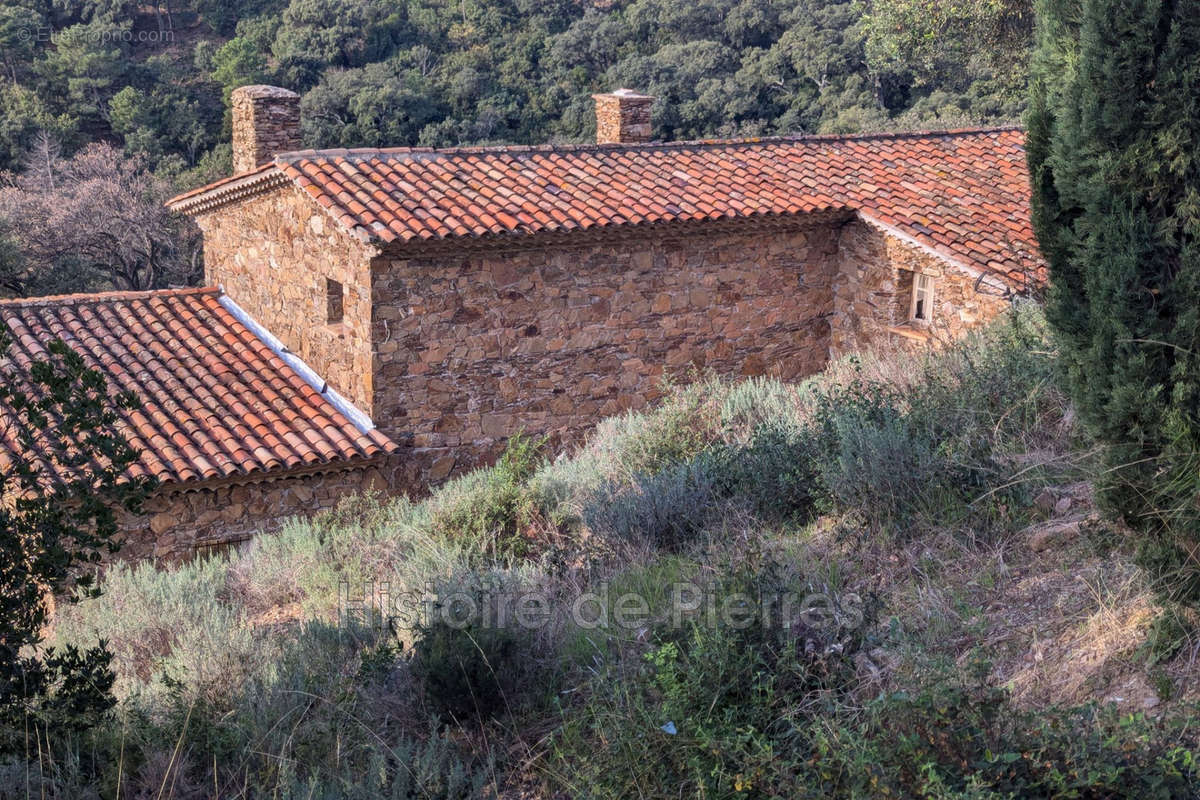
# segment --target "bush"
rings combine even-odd
[[[627,652],[600,671],[587,686],[588,699],[562,710],[561,730],[554,742],[555,772],[577,797],[661,797],[804,796],[810,780],[805,762],[807,741],[822,715],[833,713],[846,702],[855,685],[855,660],[864,645],[871,621],[858,613],[784,619],[777,614],[759,616],[746,626],[712,620],[705,611],[680,630],[662,621],[649,635],[638,665],[638,652]],[[786,567],[767,559],[722,571],[711,589],[720,609],[731,603],[756,613],[760,598],[796,591],[802,599],[810,589]],[[825,594],[832,600],[826,609],[849,608],[853,604]]]
[[[1036,317],[1021,309],[1010,320],[937,353],[850,359],[798,387],[764,379],[732,384],[711,380],[675,391],[656,409],[603,422],[579,453],[543,464],[541,442],[517,436],[495,466],[455,480],[421,503],[354,498],[310,521],[294,520],[236,552],[166,570],[115,565],[106,576],[105,595],[61,612],[56,635],[66,644],[106,637],[113,641],[123,730],[65,739],[71,752],[56,755],[46,794],[80,795],[90,784],[112,787],[118,763],[133,789],[154,797],[166,777],[181,797],[194,787],[255,787],[231,796],[326,797],[477,797],[492,771],[515,767],[486,754],[521,752],[570,796],[849,797],[919,796],[943,798],[1045,796],[1058,785],[1047,767],[1013,773],[996,753],[1042,752],[1064,776],[1076,769],[1111,797],[1120,776],[1154,797],[1155,780],[1191,775],[1180,739],[1138,723],[1127,730],[1079,710],[1053,710],[1045,729],[991,690],[923,682],[871,703],[889,673],[876,663],[872,622],[825,629],[803,616],[792,628],[711,624],[699,612],[674,625],[671,598],[678,582],[705,584],[720,598],[741,592],[755,599],[791,589],[807,596],[814,569],[830,575],[832,610],[852,619],[855,604],[841,601],[847,543],[816,537],[805,527],[818,512],[842,514],[899,537],[918,536],[930,525],[974,532],[1015,495],[1059,467],[1028,466],[1029,451],[1062,452],[1067,430],[1049,351]],[[571,623],[570,601],[590,589],[613,621],[618,598],[635,592],[647,600],[648,614],[631,629]],[[488,612],[535,587],[552,598],[549,623],[534,630]],[[345,584],[355,599],[372,581],[392,601],[387,612],[331,625]],[[428,591],[443,605],[468,596],[475,610],[447,617],[418,598]],[[1096,740],[1073,751],[1054,726],[1078,726]],[[1164,645],[1180,632],[1162,628]]]
[[[553,684],[553,653],[540,652],[545,638],[536,629],[526,629],[517,615],[517,601],[535,586],[516,575],[498,573],[470,573],[436,584],[411,632],[413,640],[411,666],[429,708],[445,720],[457,722],[509,716],[515,707],[527,712],[541,704],[541,697]]]
[[[1195,189],[1200,173],[1197,149],[1177,144],[1195,136],[1200,88],[1193,66],[1200,53],[1200,30],[1195,3],[1125,3],[1112,0],[1083,3],[1048,0],[1040,6],[1028,140],[1034,226],[1051,272],[1046,314],[1063,346],[1064,371],[1081,418],[1105,445],[1105,468],[1097,479],[1098,496],[1147,541],[1146,562],[1173,596],[1200,600],[1200,513],[1196,512],[1200,489],[1200,282],[1196,279],[1200,256],[1193,240],[1200,218]]]
[[[505,451],[493,467],[473,472],[452,482],[435,493],[429,502],[431,527],[437,534],[449,538],[460,538],[480,543],[497,558],[520,557],[527,552],[529,542],[525,534],[533,519],[534,505],[526,484],[542,464],[546,438],[531,438],[518,433],[509,440]]]
[[[191,690],[213,699],[235,695],[243,681],[266,667],[275,656],[272,640],[257,635],[248,621],[246,610],[231,601],[227,587],[228,555],[191,562],[166,572],[147,562],[133,566],[118,562],[107,572],[103,596],[63,610],[58,619],[56,640],[68,643],[98,638],[111,642],[118,679],[117,688],[121,696],[140,691],[163,692],[163,675],[185,682]]]
[[[817,469],[817,454],[813,437],[789,424],[786,419],[775,418],[764,421],[753,429],[746,444],[715,447],[705,455],[707,473],[712,475],[716,491],[726,499],[742,501],[762,519],[770,521],[805,523],[811,518],[822,496]]]
[[[584,510],[582,506],[598,495],[610,494],[666,469],[690,460],[701,454],[717,439],[719,433],[712,395],[727,390],[727,385],[714,379],[680,388],[675,387],[656,409],[634,412],[600,421],[582,449],[570,457],[561,457],[538,473],[532,482],[531,489],[543,514],[559,527],[566,528],[579,524]]]
[[[875,792],[902,796],[918,792],[933,796],[1051,798],[1061,797],[1192,798],[1200,784],[1200,765],[1194,739],[1182,719],[1156,720],[1091,705],[1026,711],[1013,707],[1005,691],[983,685],[969,686],[954,678],[945,678],[914,694],[894,694],[880,699],[872,709],[868,735],[876,768],[863,776]]]
[[[888,693],[862,707],[855,699],[861,688],[855,669],[863,639],[803,647],[803,638],[775,643],[725,629],[697,627],[686,638],[667,640],[649,649],[643,671],[613,670],[594,682],[591,701],[564,709],[562,729],[554,744],[556,782],[577,796],[824,798],[897,797],[996,800],[1000,798],[1192,798],[1200,784],[1200,754],[1187,712],[1159,720],[1094,706],[1026,710],[1014,707],[1005,691],[949,673],[938,673],[909,692]],[[971,670],[976,679],[988,669]]]
[[[423,684],[426,698],[432,708],[446,720],[458,723],[477,718],[487,719],[506,714],[510,700],[506,695],[505,684],[511,676],[510,667],[520,656],[520,641],[510,630],[469,623],[460,627],[443,621],[436,621],[418,630],[414,643],[414,669]]]
[[[967,492],[980,486],[981,482],[968,465],[956,460],[951,440],[943,439],[920,416],[904,408],[902,396],[889,386],[856,381],[845,387],[836,387],[820,394],[816,414],[816,472],[828,504],[837,509],[852,510],[867,521],[871,529],[914,532],[921,529],[921,522],[936,518],[957,518],[959,506],[968,500]]]
[[[692,459],[710,445],[716,434],[713,412],[705,387],[706,383],[702,382],[688,387],[673,389],[660,407],[648,414],[639,414],[643,421],[641,425],[635,424],[633,419],[628,420],[624,437],[616,444],[621,470],[625,476],[652,476],[663,470]]]
[[[855,512],[871,528],[910,538],[930,526],[970,526],[974,532],[987,532],[996,506],[1021,507],[1030,492],[1027,487],[1045,479],[1047,470],[1013,466],[1032,452],[1061,444],[1065,404],[1054,382],[1054,362],[1040,317],[1031,309],[1020,306],[1004,319],[938,353],[891,359],[887,365],[895,373],[886,379],[868,377],[869,365],[852,360],[842,380],[827,380],[814,387],[810,418],[819,483],[830,510]]]
[[[592,531],[602,536],[613,537],[619,542],[644,544],[656,549],[676,550],[696,538],[712,515],[715,480],[703,461],[690,461],[664,469],[654,474],[636,476],[631,487],[609,485],[588,500],[584,512],[584,520]]]
[[[284,800],[472,800],[485,796],[490,770],[486,764],[479,768],[464,759],[458,747],[445,735],[436,731],[425,741],[405,739],[391,746],[373,745],[371,754],[362,771],[356,774],[348,771],[336,778],[317,778],[297,779],[276,795]]]

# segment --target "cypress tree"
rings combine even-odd
[[[1059,337],[1069,385],[1082,419],[1106,447],[1106,467],[1098,484],[1101,500],[1146,536],[1143,554],[1154,566],[1171,570],[1174,589],[1200,596],[1200,248],[1200,0],[1037,0],[1037,38],[1032,73],[1027,145],[1033,192],[1034,225],[1052,276],[1046,311]]]

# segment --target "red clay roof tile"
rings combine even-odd
[[[6,380],[23,381],[30,364],[45,357],[45,344],[58,337],[82,355],[89,366],[105,374],[110,392],[132,391],[141,399],[141,407],[121,412],[122,430],[140,454],[129,474],[151,476],[165,484],[170,484],[366,460],[397,450],[395,444],[376,430],[362,431],[326,397],[320,394],[223,305],[217,288],[140,292],[120,292],[0,301],[0,319],[11,329],[13,343],[0,365]],[[19,448],[11,437],[0,435],[0,465],[17,456]]]
[[[368,239],[382,242],[518,235],[666,222],[789,214],[842,208],[888,225],[947,257],[981,270],[996,271],[994,253],[1002,251],[1014,262],[999,272],[1014,283],[1043,282],[1046,273],[1032,232],[1023,132],[1012,127],[958,131],[628,145],[523,146],[435,150],[418,148],[304,151],[279,156],[275,168],[317,199],[340,223]],[[179,210],[203,210],[226,186],[248,178],[244,174],[179,196],[169,203]]]

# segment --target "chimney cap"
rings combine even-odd
[[[597,99],[605,97],[617,97],[627,99],[631,99],[652,100],[656,99],[655,97],[629,88],[620,88],[611,92],[594,94],[593,97]]]
[[[233,93],[249,97],[253,99],[274,98],[281,98],[290,99],[300,97],[297,93],[282,87],[258,84],[256,85],[245,85],[233,90]]]

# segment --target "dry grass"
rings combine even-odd
[[[904,636],[891,644],[889,684],[897,690],[916,680],[932,659],[940,658],[964,666],[969,659],[981,655],[992,663],[992,681],[1009,689],[1016,703],[1027,708],[1094,701],[1116,703],[1133,711],[1154,709],[1157,714],[1177,701],[1190,701],[1200,695],[1191,647],[1157,669],[1150,667],[1143,651],[1152,624],[1161,612],[1143,572],[1135,566],[1133,550],[1110,545],[1122,532],[1096,520],[1090,509],[1074,506],[1069,516],[1086,519],[1079,537],[1036,553],[1030,546],[1023,531],[989,543],[973,542],[952,531],[938,532],[903,547],[872,548],[837,540],[835,525],[816,535],[808,545],[810,557],[844,562],[849,570],[863,576],[859,590],[874,591],[899,624]],[[1168,703],[1159,697],[1164,678],[1173,685]]]

